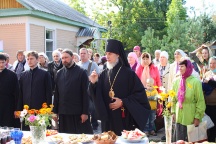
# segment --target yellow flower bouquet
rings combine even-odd
[[[172,90],[171,90],[166,93],[164,88],[161,88],[161,89],[163,92],[159,94],[159,101],[160,103],[164,103],[163,113],[162,113],[164,117],[165,128],[166,138],[166,143],[171,143],[172,131],[172,114],[170,108],[171,110],[172,102],[172,98],[177,94]]]
[[[164,92],[160,93],[159,94],[159,103],[163,103],[164,101],[165,106],[164,104],[163,113],[161,113],[165,116],[171,116],[172,114],[170,109],[172,105],[172,101],[171,103],[172,98],[177,94],[172,90],[171,90],[166,93],[165,94],[165,90],[161,90]]]
[[[29,109],[29,106],[28,105],[24,105],[24,107],[23,111],[17,111],[16,114],[19,118],[20,116],[20,118],[21,123],[24,119],[25,120],[25,124],[31,126],[46,126],[46,127],[51,125],[50,123],[52,118],[52,114],[53,114],[52,110],[54,106],[52,105],[51,105],[48,107],[47,103],[43,103],[42,106],[42,108],[38,110],[34,109]]]

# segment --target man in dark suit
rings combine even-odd
[[[50,74],[46,71],[38,68],[38,53],[33,51],[27,53],[27,62],[30,68],[30,70],[25,71],[21,73],[20,81],[20,95],[18,101],[18,110],[22,110],[24,105],[28,105],[30,109],[39,109],[41,108],[43,103],[46,102],[49,106],[52,102],[52,87]]]

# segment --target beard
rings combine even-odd
[[[63,64],[66,68],[70,68],[72,65],[73,61],[69,61],[71,62],[64,62]]]
[[[107,62],[107,68],[110,70],[114,68],[112,67],[115,67],[119,61],[119,59],[117,59],[117,61],[113,63]]]

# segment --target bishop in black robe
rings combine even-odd
[[[125,129],[126,130],[133,130],[138,127],[141,131],[144,130],[150,111],[150,107],[149,102],[146,95],[145,90],[141,82],[137,76],[134,71],[131,70],[127,62],[126,57],[124,53],[122,44],[116,40],[108,40],[108,44],[107,47],[106,52],[110,52],[115,53],[119,55],[119,62],[110,70],[106,68],[99,76],[98,82],[94,83],[90,83],[89,87],[89,91],[92,97],[95,104],[96,110],[98,117],[101,121],[102,131],[106,131],[113,130],[117,135],[121,135],[121,131]],[[113,85],[113,90],[115,94],[115,97],[121,99],[123,106],[115,110],[110,109],[110,105],[114,101],[109,97],[110,88],[116,76],[116,79]],[[110,81],[108,80],[110,76]]]
[[[19,93],[19,88],[18,81],[17,77],[15,73],[5,68],[1,73],[0,71],[0,126],[3,126],[14,127],[15,125],[14,111],[16,110],[16,106]]]
[[[83,133],[88,134],[92,134],[93,133],[89,118],[83,123],[81,123],[81,116],[82,114],[89,115],[89,96],[87,92],[88,86],[88,79],[87,72],[73,62],[72,66],[68,67],[64,66],[62,69],[57,72],[56,83],[56,85],[54,97],[54,113],[58,114],[59,116],[59,132],[68,133],[82,134]]]

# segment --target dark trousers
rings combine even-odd
[[[94,104],[92,100],[90,98],[89,104],[90,102],[89,106],[90,104],[89,108],[90,106],[89,110],[90,109],[91,120],[91,124],[93,128],[93,129],[98,127],[98,123],[96,117],[96,113]]]
[[[216,125],[216,105],[206,105],[206,109],[205,113],[209,116],[215,125]],[[208,130],[208,141],[211,142],[216,142],[215,137],[216,139],[216,126],[214,126],[214,127]]]
[[[175,126],[175,128],[173,136],[173,141],[184,140],[184,141],[188,141],[187,130],[187,126],[182,125],[178,123],[176,123]]]

